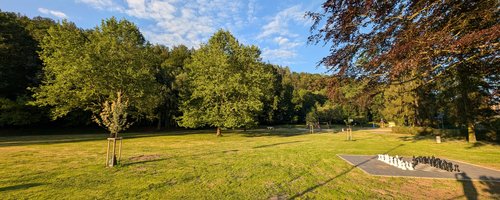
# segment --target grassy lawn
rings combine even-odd
[[[344,133],[303,134],[305,130],[279,128],[270,132],[266,130],[238,131],[225,131],[223,137],[218,138],[214,136],[214,130],[178,131],[148,133],[126,133],[121,165],[114,168],[104,168],[106,142],[104,134],[73,134],[69,132],[65,135],[0,137],[0,199],[122,199],[126,198],[143,199],[263,199],[368,199],[463,199],[476,196],[481,199],[500,198],[500,183],[462,182],[452,180],[420,179],[370,176],[339,158],[336,154],[353,154],[368,155],[382,153],[407,156],[418,155],[431,155],[469,162],[491,168],[500,169],[500,146],[486,143],[472,145],[462,141],[445,141],[438,145],[431,139],[420,138],[416,140],[409,136],[382,131],[358,130],[353,133],[355,141],[345,141]]]

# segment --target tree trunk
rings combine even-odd
[[[216,136],[221,137],[223,136],[221,132],[221,131],[220,127],[217,127],[217,129]]]
[[[113,165],[112,163],[113,167],[115,165],[117,165],[116,150],[116,140],[118,137],[118,133],[115,133],[114,135],[114,139],[115,138],[113,142],[114,142],[113,147]]]
[[[473,123],[468,123],[467,127],[468,135],[468,142],[471,143],[475,143],[477,142],[475,133],[474,128],[474,127]]]
[[[117,165],[116,152],[116,136],[115,139],[113,142],[113,147],[112,156],[111,165],[113,168],[113,166]]]
[[[160,113],[158,117],[157,131],[158,130],[162,129],[161,128],[162,118],[162,114]]]

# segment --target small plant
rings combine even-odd
[[[117,91],[116,99],[109,101],[105,101],[102,106],[102,110],[99,115],[99,117],[94,117],[94,121],[101,126],[106,128],[110,133],[110,138],[108,138],[107,161],[106,165],[111,167],[117,164],[116,153],[116,140],[122,138],[118,138],[118,134],[123,131],[130,127],[133,124],[127,120],[128,113],[127,112],[128,104],[128,100],[122,101],[123,95],[121,91]],[[109,146],[109,141],[113,141],[113,150],[111,155],[111,159],[108,159],[110,151]],[[121,144],[119,150],[121,153]]]

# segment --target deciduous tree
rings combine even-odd
[[[250,126],[257,123],[256,117],[263,107],[261,100],[269,84],[272,75],[264,69],[261,61],[259,48],[252,46],[247,46],[240,44],[228,31],[218,30],[209,40],[207,44],[203,44],[200,49],[194,52],[191,62],[186,65],[189,92],[183,95],[184,100],[180,107],[183,114],[179,119],[179,125],[186,127],[198,127],[209,126],[217,128],[217,135],[221,136],[221,128],[234,128]]]
[[[388,1],[369,0],[365,1],[351,0],[328,0],[323,5],[323,12],[319,13],[310,12],[306,14],[315,21],[311,28],[312,34],[308,40],[316,43],[322,41],[331,44],[330,55],[322,59],[321,63],[328,67],[338,76],[353,76],[370,79],[372,84],[390,84],[402,74],[414,73],[413,77],[422,79],[424,85],[457,74],[465,73],[456,77],[468,76],[467,71],[474,71],[478,79],[486,80],[499,74],[499,49],[500,26],[498,22],[499,16],[499,2],[495,0],[474,1],[464,0],[450,0],[408,1],[404,0]],[[465,117],[462,124],[472,130],[482,115],[477,106],[474,93],[478,89],[463,90],[453,96],[461,96],[464,113],[460,113]],[[485,81],[485,85],[477,85],[472,87],[487,88],[489,99],[493,100],[493,91],[498,91],[498,85],[491,82]],[[469,135],[470,142],[475,142],[473,130]],[[464,79],[462,82],[475,83]],[[365,62],[358,62],[363,58]]]
[[[72,23],[64,21],[59,25],[51,28],[48,35],[41,44],[42,48],[41,57],[45,64],[43,85],[35,89],[35,104],[42,106],[47,106],[51,108],[53,118],[58,118],[64,116],[73,110],[79,109],[91,112],[98,118],[106,102],[110,102],[120,97],[127,99],[129,109],[131,116],[136,118],[146,115],[152,114],[159,98],[156,91],[158,84],[155,78],[155,71],[149,60],[149,55],[147,49],[148,45],[135,25],[125,20],[117,20],[112,18],[102,22],[101,26],[91,30],[81,30]]]

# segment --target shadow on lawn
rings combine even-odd
[[[297,136],[301,135],[310,134],[307,129],[293,128],[291,129],[280,129],[270,130],[260,129],[248,130],[240,132],[242,134],[246,137],[256,137],[275,136],[284,137]]]
[[[436,140],[436,136],[434,135],[407,135],[403,136],[400,136],[399,139],[403,141],[410,141],[413,143],[423,140],[430,140],[434,141]],[[452,141],[467,141],[467,139],[465,137],[461,136],[441,136],[441,142]],[[497,143],[485,141],[477,141],[479,142],[475,143],[469,147],[468,146],[468,150],[470,148],[480,147],[486,144],[497,145],[499,145]]]
[[[100,140],[105,141],[108,135],[103,129],[100,133],[82,134],[76,134],[54,135],[41,135],[19,136],[12,136],[0,137],[0,147],[11,146],[38,145],[50,144],[69,143],[81,142],[96,141]],[[128,133],[127,132],[120,134],[125,140],[128,139],[164,136],[176,136],[180,135],[201,134],[212,134],[211,132],[207,132],[207,130],[177,130],[173,131],[149,131],[145,132],[137,133],[132,132]]]
[[[308,188],[307,189],[292,196],[288,199],[295,199],[300,197],[306,194],[315,190],[320,187],[325,185],[334,180],[340,177],[345,175],[357,167],[361,165],[370,161],[371,160],[376,159],[376,156],[373,156],[372,158],[353,166],[343,172],[332,178],[330,178],[318,184]],[[399,144],[399,145],[392,148],[383,153],[383,154],[387,154],[396,149],[402,146],[404,146],[404,144]]]
[[[27,184],[22,184],[10,186],[4,187],[0,187],[0,192],[3,192],[13,190],[27,189],[33,187],[39,186],[41,185],[45,185],[41,183],[29,183]]]
[[[412,143],[416,143],[417,141],[424,140],[436,140],[436,137],[431,135],[413,135],[409,136],[400,136],[399,139],[403,141],[411,141]],[[440,139],[444,140],[448,139],[452,139],[454,140],[458,138],[448,138],[450,137],[444,138],[443,137]]]
[[[288,144],[297,143],[304,142],[302,141],[292,141],[288,142],[284,142],[271,144],[266,145],[262,145],[253,147],[254,149],[261,148],[271,147],[281,145]]]
[[[480,176],[481,181],[477,182],[478,181],[464,180],[457,180],[462,184],[463,192],[464,194],[459,196],[453,197],[447,200],[463,199],[461,198],[465,197],[468,200],[477,200],[478,198],[478,192],[475,186],[474,187],[474,183],[479,183],[486,186],[482,191],[490,194],[491,199],[500,199],[500,183],[496,178],[492,177],[484,176]],[[470,178],[464,173],[460,174],[457,174],[457,176],[463,176],[460,178],[466,178],[464,179]]]
[[[474,143],[470,146],[465,148],[467,149],[471,149],[483,146],[486,144],[483,142],[477,142],[475,143]]]
[[[310,134],[342,134],[342,128],[346,128],[347,127],[338,126],[328,129],[315,129],[314,133],[310,133],[308,128],[278,128],[270,130],[264,129],[255,129],[251,130],[241,131],[240,134],[242,134],[246,137],[256,137],[273,136],[286,137],[303,135]],[[355,127],[354,126],[353,131],[358,131],[375,130],[374,128],[368,127]]]
[[[464,195],[468,200],[477,200],[478,194],[477,190],[474,186],[473,181],[469,180],[472,179],[465,173],[458,173],[460,174],[455,174],[456,179],[461,178],[465,180],[463,180],[458,181],[462,184]]]
[[[345,175],[360,165],[361,165],[373,159],[375,159],[375,157],[374,157],[370,159],[351,167],[343,172],[332,178],[330,178],[318,184],[308,188],[305,190],[296,194],[289,198],[290,199],[295,199],[300,197],[306,194],[315,190],[320,187],[321,187],[338,178]]]
[[[412,143],[416,143],[417,141],[424,140],[428,140],[435,141],[437,137],[433,136],[427,136],[415,135],[413,136],[400,136],[399,139],[403,141],[411,141]],[[485,141],[478,141],[478,142],[471,144],[467,147],[464,147],[467,149],[471,149],[481,147],[487,145],[492,145],[496,146],[499,145],[498,143]],[[466,139],[462,137],[441,137],[441,142],[445,143],[447,141],[466,141]]]
[[[120,164],[120,166],[125,167],[133,165],[149,163],[153,162],[157,162],[166,160],[191,157],[205,156],[212,155],[220,153],[224,154],[237,152],[240,150],[234,149],[230,149],[232,150],[227,150],[216,152],[210,152],[195,154],[178,156],[164,157],[163,157],[156,155],[144,155],[133,157],[128,159],[129,162],[126,162],[122,164]],[[135,159],[137,158],[143,158],[141,159]]]
[[[431,136],[411,135],[413,136],[400,136],[399,139],[403,141],[412,141],[410,142],[415,143],[420,140],[435,140],[435,137]]]
[[[485,180],[480,182],[481,184],[486,186],[488,188],[483,189],[484,192],[488,192],[494,199],[500,199],[500,182],[495,182],[495,180],[498,181],[498,177],[495,179],[494,177],[482,176],[481,175],[480,179]]]

